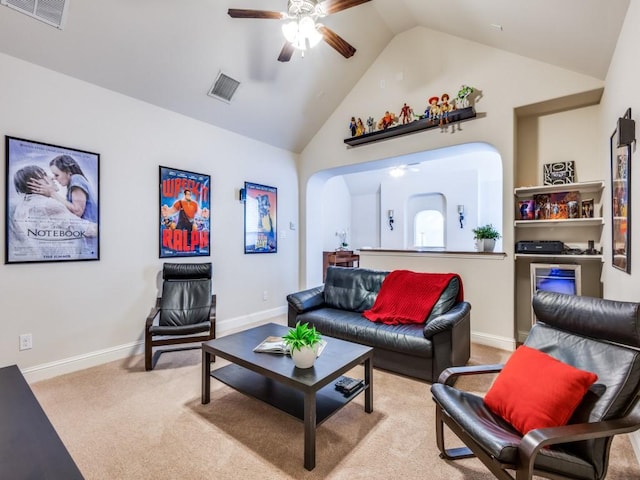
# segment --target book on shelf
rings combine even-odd
[[[273,353],[286,355],[290,355],[290,349],[282,337],[274,336],[268,336],[258,345],[253,350],[254,352],[265,353]],[[320,356],[327,343],[323,338],[318,345],[317,352],[317,356]]]

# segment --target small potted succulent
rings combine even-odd
[[[492,252],[495,247],[495,241],[501,237],[500,233],[494,228],[492,224],[488,224],[483,226],[479,226],[473,229],[474,238],[476,241],[476,247],[479,252]]]
[[[291,329],[283,338],[285,344],[289,347],[292,358],[297,368],[311,368],[317,356],[317,349],[322,339],[320,334],[314,327],[310,327],[308,323],[301,324],[300,322],[297,322],[295,327]]]

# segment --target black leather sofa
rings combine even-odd
[[[322,334],[374,347],[373,365],[377,367],[431,382],[435,381],[443,370],[449,367],[465,365],[470,356],[470,303],[456,300],[460,286],[457,278],[452,279],[442,293],[425,323],[392,325],[372,322],[362,316],[362,312],[372,307],[384,279],[389,272],[360,268],[329,267],[324,285],[288,295],[288,324],[291,328],[299,321],[313,325]]]

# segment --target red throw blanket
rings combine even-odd
[[[406,270],[396,270],[389,273],[383,281],[378,295],[372,308],[363,312],[363,316],[372,321],[393,324],[424,323],[430,314],[440,296],[453,278],[457,277],[460,285],[457,300],[462,302],[463,298],[462,280],[459,275],[450,273],[419,273]]]

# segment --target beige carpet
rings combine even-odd
[[[247,397],[212,379],[210,405],[200,404],[200,351],[189,351],[162,355],[154,372],[145,372],[143,358],[138,356],[32,384],[32,388],[86,479],[349,479],[488,479],[493,478],[476,458],[449,463],[439,459],[434,438],[434,408],[428,384],[378,370],[374,370],[374,413],[365,414],[361,396],[323,423],[317,430],[317,467],[310,473],[303,468],[303,423],[256,400]],[[608,479],[640,479],[640,471],[627,436],[621,436],[613,442]],[[506,352],[473,345],[471,364],[495,363],[505,360]],[[465,380],[458,385],[481,392],[488,387],[490,376],[480,381]],[[361,368],[352,370],[352,376],[361,376]],[[219,359],[215,366],[227,364]]]

